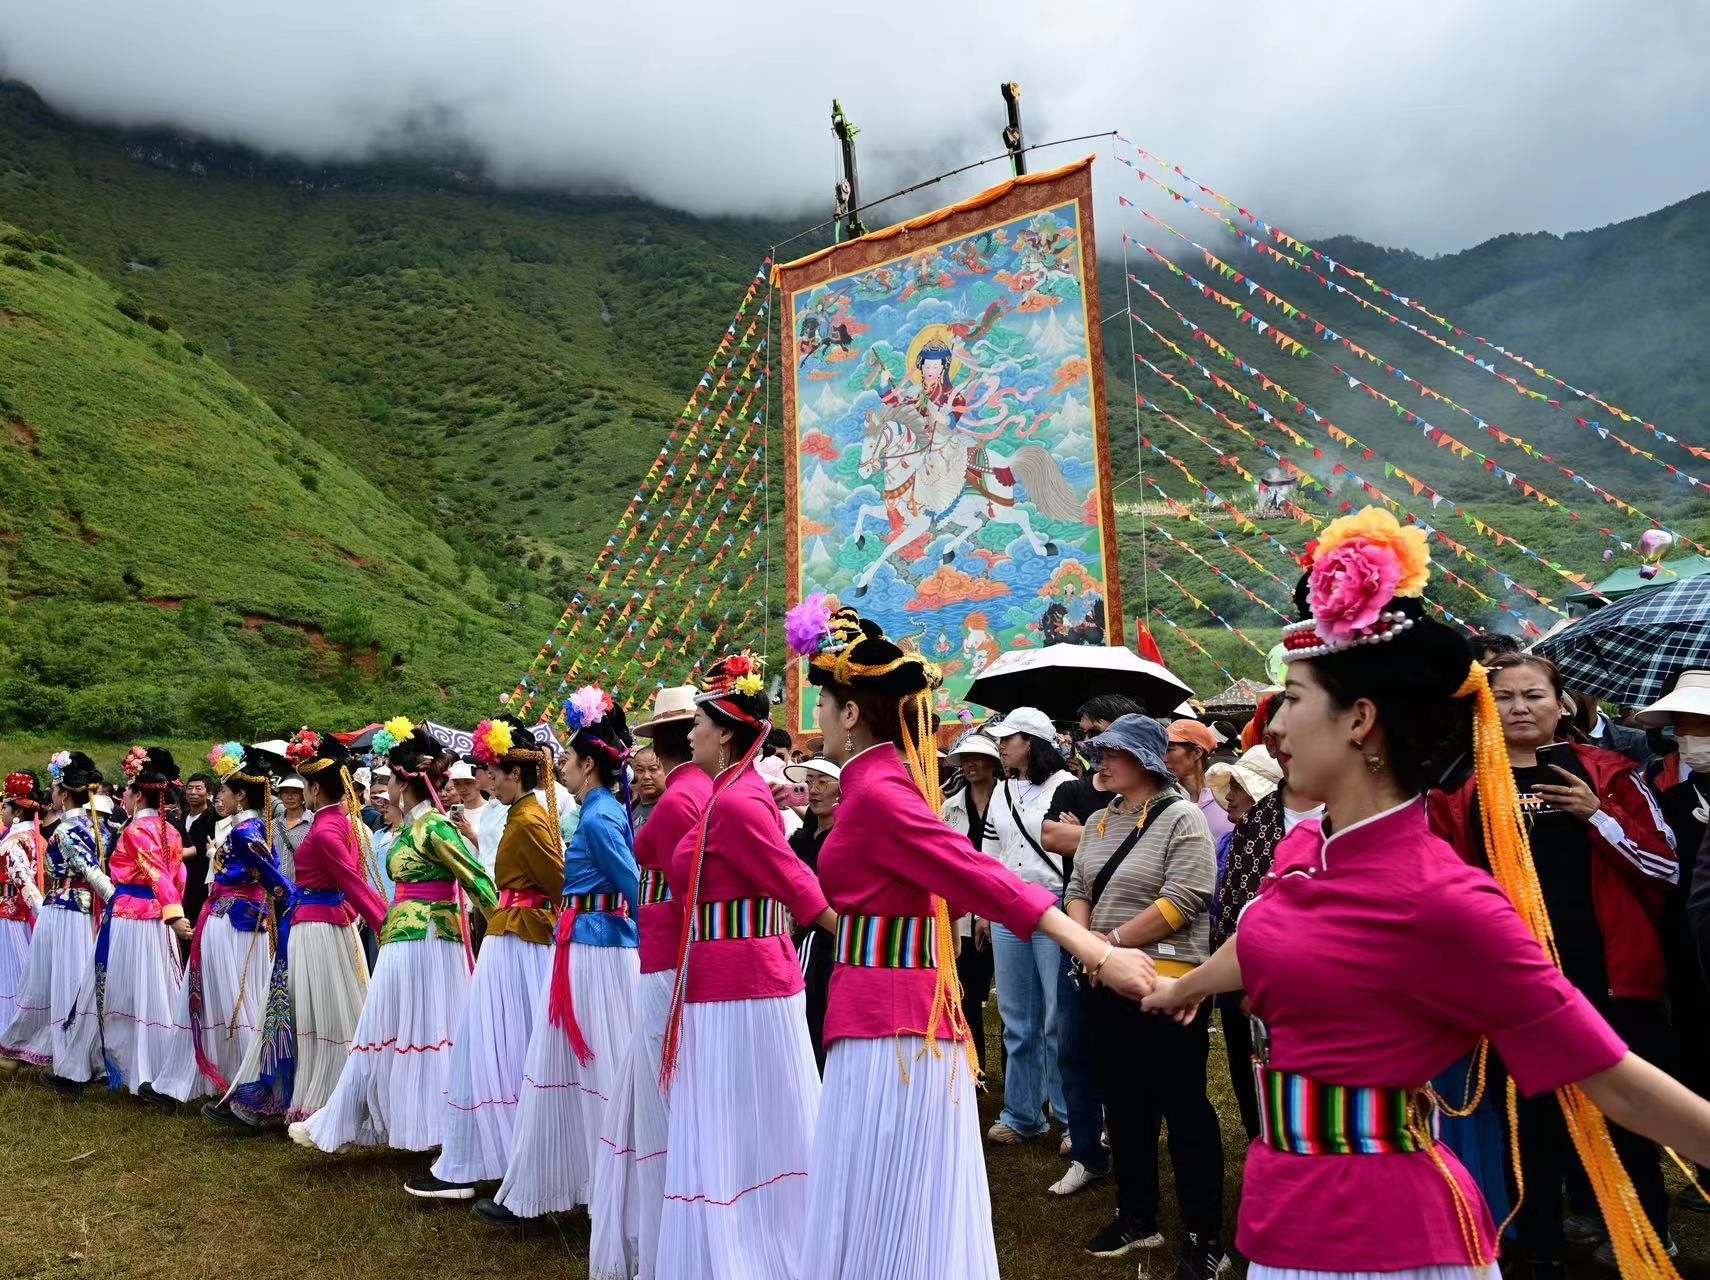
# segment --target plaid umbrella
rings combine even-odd
[[[1557,663],[1567,687],[1624,707],[1646,706],[1660,697],[1668,680],[1683,669],[1710,668],[1710,577],[1699,577],[1633,595],[1603,608],[1533,645],[1532,651]]]

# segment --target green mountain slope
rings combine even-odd
[[[57,728],[89,738],[270,732],[309,719],[399,704],[465,715],[490,705],[494,691],[526,657],[520,636],[543,624],[549,607],[540,596],[504,599],[436,533],[431,509],[398,503],[339,455],[318,448],[161,317],[124,314],[117,291],[65,254],[9,226],[0,227],[0,597],[0,722],[10,729]]]
[[[433,505],[448,537],[495,572],[497,559],[534,562],[538,582],[566,595],[591,549],[596,549],[681,405],[766,249],[761,227],[705,222],[626,200],[577,200],[489,192],[458,172],[418,166],[323,170],[185,142],[69,125],[18,86],[0,92],[0,212],[34,231],[53,231],[91,268],[122,285],[225,363],[312,443],[360,463],[386,457],[373,478],[401,501]]]
[[[367,550],[324,530],[279,542],[271,578],[204,566],[212,515],[183,512],[121,556],[116,538],[83,545],[73,516],[8,512],[6,637],[59,610],[132,607],[140,597],[183,596],[180,614],[217,617],[195,680],[218,681],[223,665],[262,676],[277,699],[308,671],[307,704],[360,720],[409,694],[439,703],[428,675],[443,676],[452,715],[485,711],[532,654],[651,461],[768,244],[795,228],[698,219],[631,201],[499,192],[449,165],[381,164],[332,170],[159,135],[89,128],[59,119],[25,88],[0,85],[0,217],[54,241],[87,272],[57,283],[106,284],[172,324],[156,344],[188,339],[205,349],[198,374],[240,378],[279,445],[264,452],[288,501],[258,511],[333,526],[330,504],[385,545]],[[1131,306],[1188,355],[1268,408],[1307,440],[1297,444],[1136,326],[1132,347],[1258,436],[1242,435],[1134,363],[1120,317],[1104,330],[1128,613],[1161,607],[1235,674],[1257,675],[1259,657],[1181,594],[1184,588],[1267,648],[1279,619],[1211,567],[1284,610],[1286,589],[1159,503],[1152,480],[1286,581],[1294,572],[1278,547],[1246,533],[1173,466],[1136,446],[1140,435],[1167,449],[1221,498],[1250,510],[1249,481],[1286,458],[1326,488],[1297,485],[1300,503],[1320,517],[1373,500],[1356,474],[1465,546],[1482,564],[1439,544],[1438,560],[1472,587],[1439,578],[1439,600],[1469,623],[1548,627],[1555,608],[1504,584],[1501,573],[1554,603],[1572,584],[1509,540],[1574,573],[1596,575],[1655,519],[1710,542],[1710,502],[1658,463],[1634,456],[1304,275],[1267,261],[1208,219],[1176,205],[1170,225],[1383,359],[1366,362],[1208,269],[1199,252],[1136,218],[1128,230],[1324,358],[1294,356],[1133,249],[1127,265],[1204,333],[1361,441],[1353,450],[1333,442],[1321,423],[1227,363],[1142,290],[1127,287],[1119,259],[1100,264],[1107,318]],[[1706,437],[1692,416],[1710,384],[1686,337],[1710,323],[1710,196],[1574,237],[1514,236],[1433,260],[1338,238],[1318,246],[1698,444]],[[47,450],[67,431],[108,432],[100,417],[140,390],[129,382],[85,389],[73,346],[34,391],[20,390],[8,329],[0,329],[0,384]],[[238,620],[249,611],[346,638],[406,656],[397,691],[369,687],[363,663],[314,649],[294,665]],[[1336,373],[1338,363],[1564,506],[1551,510],[1477,459],[1458,459]],[[131,688],[126,632],[64,621],[74,650]],[[1165,654],[1204,693],[1225,682],[1211,662],[1154,619]],[[229,476],[222,432],[202,411],[179,416],[189,452]],[[1535,448],[1530,456],[1394,376],[1398,367]],[[97,495],[127,488],[128,457],[97,450],[83,478]],[[181,680],[163,701],[184,730],[227,731],[196,710]],[[1619,433],[1671,464],[1710,468],[1626,425]],[[151,396],[174,395],[181,368],[158,355],[147,373]],[[1626,514],[1536,455],[1544,454],[1646,513]],[[141,605],[162,643],[187,632],[171,611]],[[1132,402],[1139,390],[1211,442],[1209,447]],[[42,325],[74,325],[65,298],[36,296]],[[1292,550],[1311,534],[1287,517],[1262,526]],[[336,624],[347,604],[372,614],[382,635]],[[0,271],[10,289],[41,289],[46,272]],[[458,641],[437,613],[461,605],[472,630]],[[79,687],[30,667],[26,684],[66,691]],[[50,693],[32,721],[71,724]],[[29,646],[5,639],[0,681]],[[1160,536],[1159,525],[1192,544],[1202,561]],[[1386,462],[1438,491],[1417,494]],[[126,326],[108,294],[94,309]],[[369,486],[359,503],[333,477]],[[47,546],[39,568],[17,549]],[[1502,535],[1474,530],[1455,505]]]

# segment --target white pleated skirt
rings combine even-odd
[[[38,913],[19,991],[15,1017],[0,1039],[0,1056],[49,1068],[65,1044],[64,1020],[73,1008],[94,952],[94,934],[90,915],[45,903]]]
[[[102,1008],[97,1010],[95,964],[88,965],[78,996],[76,1016],[52,1067],[55,1075],[79,1082],[95,1079],[107,1082],[106,1063],[118,1071],[118,1084],[135,1095],[143,1084],[154,1084],[163,1077],[183,1041],[189,1044],[189,1020],[178,1021],[181,974],[178,942],[164,920],[115,917],[111,923]]]
[[[3,920],[0,924],[0,1037],[9,1028],[16,1015],[30,947],[31,927],[27,921]]]
[[[203,1004],[200,1039],[203,1051],[227,1084],[235,1079],[250,1041],[263,1021],[272,961],[272,938],[266,931],[237,931],[226,916],[209,914],[199,923]],[[219,1094],[219,1084],[203,1073],[196,1056],[196,1036],[194,1032],[174,1042],[163,1076],[153,1084],[158,1091],[181,1102]],[[175,1021],[191,1027],[190,1006],[191,986],[188,968],[179,989]]]
[[[654,1280],[664,1187],[669,1115],[659,1085],[659,1071],[676,970],[672,969],[639,976],[634,1028],[605,1116],[596,1160],[593,1199],[591,1205],[590,1280]]]
[[[639,953],[634,947],[605,947],[570,943],[570,984],[577,1024],[594,1057],[585,1066],[572,1051],[566,1031],[549,1023],[550,980],[542,985],[523,1075],[513,1151],[496,1201],[518,1217],[530,1218],[590,1204],[604,1114],[623,1070],[634,1023],[635,986],[639,976]]]
[[[433,1176],[452,1184],[503,1180],[511,1157],[524,1068],[541,991],[548,978],[552,945],[531,943],[511,934],[487,937],[482,943],[464,1013],[454,1037],[447,1090],[443,1102],[447,1109],[441,1155],[432,1168]]]
[[[863,1280],[876,1275],[898,1280],[933,1280],[950,1275],[969,1280],[994,1280],[999,1275],[974,1084],[969,1066],[958,1045],[942,1041],[935,1057],[920,1036],[881,1039],[839,1039],[828,1050],[809,1180],[806,1237],[811,1243],[800,1272],[802,1280]]]
[[[668,1100],[671,1118],[656,1272],[660,1280],[797,1280],[802,1262],[809,1165],[820,1081],[807,1029],[804,995],[685,1005],[679,1059]]]
[[[1468,1265],[1439,1265],[1384,1272],[1366,1271],[1327,1271],[1271,1267],[1251,1262],[1248,1272],[1249,1280],[1501,1280],[1496,1263],[1476,1267]]]
[[[382,944],[347,1056],[327,1102],[305,1122],[314,1146],[329,1153],[348,1146],[385,1147],[405,1151],[429,1151],[441,1145],[447,1112],[445,1101],[454,1033],[463,1015],[470,986],[470,973],[461,941],[437,937],[430,923],[428,938]]]
[[[369,981],[367,964],[355,926],[313,922],[292,925],[289,936],[286,988],[289,995],[296,1056],[292,1092],[283,1114],[288,1122],[304,1119],[324,1106],[334,1090],[351,1047]],[[231,1082],[235,1088],[260,1077],[264,1035],[260,1031],[251,1037],[242,1063]]]

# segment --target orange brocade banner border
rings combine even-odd
[[[1090,159],[1013,179],[967,200],[773,269],[782,316],[779,352],[784,407],[786,604],[820,593],[861,610],[905,646],[919,650],[946,670],[937,710],[948,719],[960,708],[970,682],[1002,652],[1060,642],[1122,644],[1123,624],[1109,453]],[[788,724],[797,733],[811,730],[812,705],[797,663],[787,676]]]

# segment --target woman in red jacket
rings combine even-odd
[[[1666,975],[1658,923],[1666,892],[1678,874],[1672,835],[1636,765],[1624,755],[1556,738],[1563,717],[1560,675],[1545,658],[1514,653],[1495,662],[1490,677],[1521,802],[1528,819],[1539,880],[1565,974],[1640,1057],[1665,1059],[1669,1040],[1663,1008]],[[1519,1102],[1519,1138],[1525,1194],[1515,1221],[1517,1251],[1535,1263],[1559,1264],[1565,1249],[1560,1202],[1561,1185],[1574,1158],[1560,1110],[1548,1096]],[[1452,793],[1431,794],[1432,826],[1470,862],[1486,866],[1475,785],[1470,780]],[[1611,1126],[1615,1145],[1659,1237],[1667,1238],[1667,1205],[1657,1149],[1649,1140]]]

